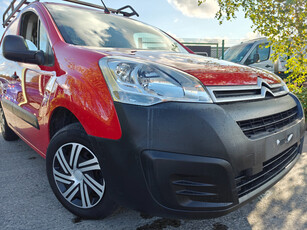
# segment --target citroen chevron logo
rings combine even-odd
[[[264,97],[265,97],[267,93],[270,93],[273,97],[274,95],[274,93],[269,89],[271,88],[269,84],[264,80],[262,78],[258,77],[257,81],[257,85],[261,90],[261,96]]]

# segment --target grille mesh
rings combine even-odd
[[[259,118],[241,121],[237,122],[243,132],[247,137],[252,139],[262,134],[268,134],[273,132],[291,123],[297,119],[298,117],[298,111],[297,107],[295,107],[291,109],[283,112]]]
[[[298,153],[299,147],[298,149],[297,143],[268,161],[264,162],[263,166],[263,170],[259,173],[255,175],[251,176],[247,176],[243,171],[240,176],[236,178],[236,183],[237,191],[239,198],[251,192],[256,189],[270,180],[278,174],[284,169],[294,160]]]

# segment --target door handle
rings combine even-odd
[[[271,69],[273,66],[267,64],[265,67],[268,68],[270,67]]]

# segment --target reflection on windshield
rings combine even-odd
[[[244,57],[248,51],[249,51],[253,44],[254,43],[249,43],[247,44],[243,44],[229,48],[226,52],[224,57],[224,61],[225,60],[237,63],[241,62],[241,61]]]
[[[67,6],[59,6],[55,4],[46,4],[46,5],[66,42],[75,45],[101,47],[138,49],[155,50],[166,50],[176,52],[186,52],[182,46],[159,30],[137,21],[125,18],[120,16],[104,14],[102,11],[93,10],[84,8],[78,8]]]

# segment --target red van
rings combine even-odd
[[[47,175],[52,189],[58,199],[69,211],[83,218],[103,218],[110,214],[119,204],[148,214],[181,218],[211,218],[226,214],[249,201],[279,181],[297,161],[302,151],[305,120],[301,104],[280,78],[272,73],[229,62],[196,55],[166,33],[129,17],[137,14],[130,5],[117,10],[71,0],[79,5],[34,2],[25,7],[26,1],[22,0],[20,5],[6,10],[3,24],[6,30],[1,40],[0,69],[1,132],[5,140],[11,141],[20,138],[46,159]]]

